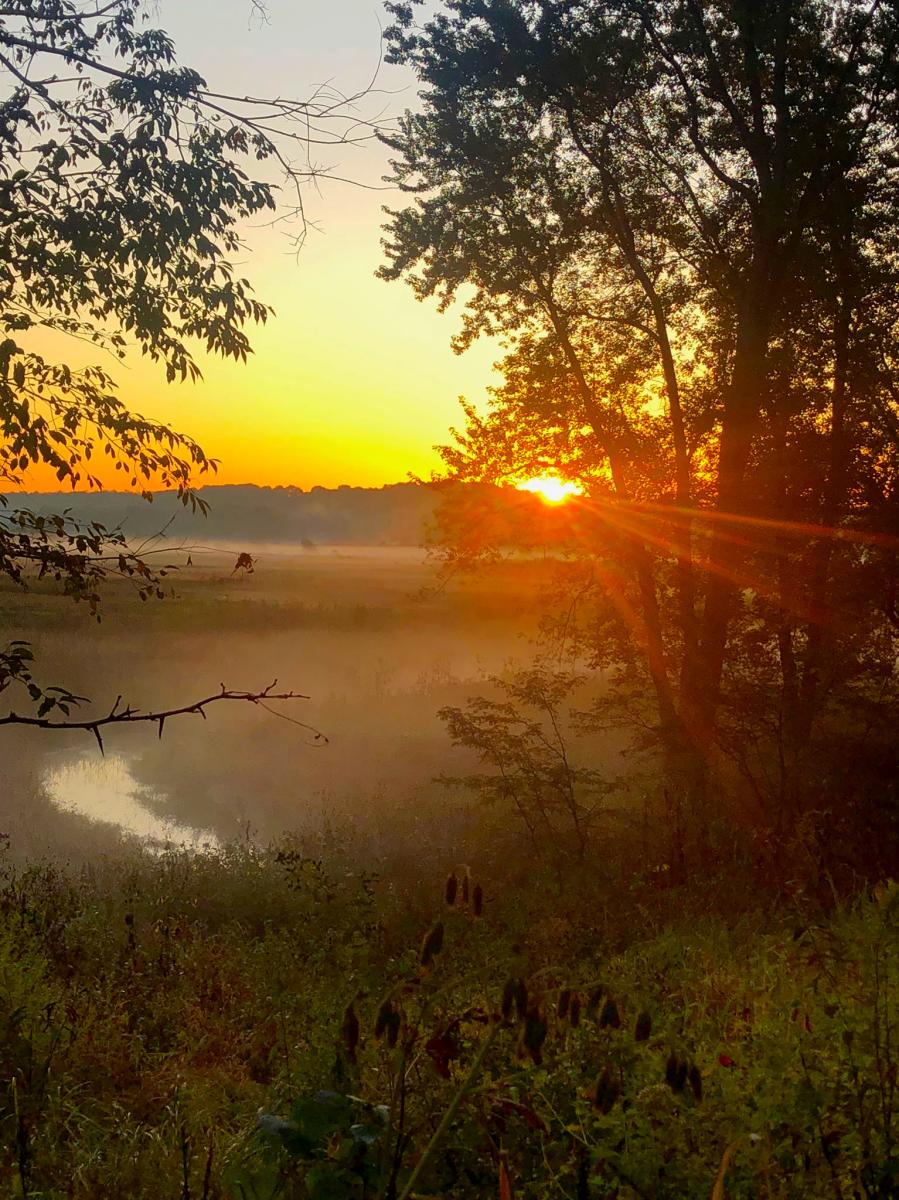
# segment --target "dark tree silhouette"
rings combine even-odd
[[[232,261],[241,250],[239,222],[266,213],[295,218],[297,240],[303,237],[302,184],[315,174],[315,148],[368,138],[372,132],[346,97],[324,88],[305,101],[234,96],[215,91],[196,71],[178,64],[171,38],[151,24],[141,0],[11,0],[0,9],[0,262],[0,485],[19,486],[32,465],[52,468],[61,484],[100,486],[95,464],[100,459],[148,497],[152,486],[175,489],[185,505],[204,508],[193,489],[194,479],[216,466],[192,438],[129,410],[106,367],[74,368],[41,353],[48,332],[87,342],[115,358],[137,349],[159,364],[168,381],[199,376],[192,346],[243,361],[251,350],[246,329],[270,314]],[[142,597],[161,596],[165,569],[157,569],[114,528],[76,522],[68,513],[47,517],[19,507],[10,496],[0,498],[0,573],[24,588],[33,576],[55,578],[68,595],[97,609],[103,577],[112,572],[133,579]],[[65,716],[80,698],[35,680],[30,647],[19,639],[0,649],[0,690],[22,690],[42,720],[57,709]]]
[[[418,295],[465,302],[457,349],[486,333],[506,341],[505,379],[485,416],[467,407],[463,432],[443,453],[451,477],[500,481],[557,469],[585,485],[579,543],[582,622],[565,619],[588,662],[620,672],[612,705],[595,716],[651,727],[670,781],[709,822],[709,770],[727,753],[769,815],[814,805],[822,740],[828,745],[837,711],[884,725],[894,699],[895,628],[886,617],[897,544],[897,332],[895,323],[899,16],[894,5],[806,0],[602,0],[584,4],[453,1],[419,26],[416,3],[393,3],[389,58],[416,69],[423,103],[388,140],[395,152],[395,180],[413,197],[387,223],[385,279],[406,278]],[[495,547],[474,546],[475,526],[456,521],[451,551],[458,558]]]

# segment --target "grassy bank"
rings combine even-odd
[[[436,868],[380,866],[377,876],[359,869],[338,837],[261,852],[239,847],[215,857],[134,855],[74,871],[51,865],[8,868],[3,881],[0,947],[0,1192],[48,1198],[145,1197],[529,1197],[891,1197],[899,1187],[896,1105],[899,1003],[899,891],[893,886],[822,909],[800,899],[766,905],[748,875],[668,887],[607,865],[559,888],[525,871],[506,887],[498,864],[485,863],[470,879],[459,869],[452,906]]]

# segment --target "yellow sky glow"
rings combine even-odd
[[[405,284],[379,282],[374,273],[383,261],[380,243],[383,205],[401,206],[406,198],[382,185],[390,154],[380,143],[331,151],[326,164],[357,185],[324,180],[304,197],[312,227],[298,255],[283,224],[242,228],[246,249],[237,266],[276,315],[267,325],[248,330],[254,352],[247,364],[221,361],[194,347],[203,382],[166,384],[163,368],[134,353],[120,366],[99,351],[58,335],[30,343],[49,358],[75,367],[96,363],[110,369],[129,408],[194,437],[222,466],[210,482],[300,486],[378,486],[405,480],[410,473],[426,476],[440,464],[433,445],[448,440],[448,428],[459,423],[459,396],[478,402],[494,379],[497,345],[485,341],[458,357],[449,342],[459,325],[459,314],[439,314],[435,303],[419,303]],[[219,91],[300,96],[328,78],[348,93],[366,85],[379,54],[378,12],[365,0],[314,0],[300,7],[287,0],[269,0],[270,24],[248,29],[247,0],[161,0],[155,20],[173,36],[180,61],[199,70]],[[390,93],[388,116],[415,104],[414,82],[404,71],[381,64],[379,86]],[[23,485],[32,490],[61,488],[52,471],[30,471]],[[104,487],[126,489],[129,481],[122,473],[106,472]],[[384,93],[371,99],[372,112],[384,109]]]

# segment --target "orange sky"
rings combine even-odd
[[[322,231],[311,231],[298,259],[281,229],[245,229],[249,252],[241,267],[262,299],[276,308],[276,319],[251,333],[255,353],[248,364],[225,363],[196,352],[205,377],[201,384],[166,384],[163,372],[137,355],[118,375],[122,397],[137,411],[162,420],[195,437],[221,464],[216,482],[308,486],[376,485],[403,480],[409,472],[426,473],[438,463],[432,447],[459,418],[458,397],[482,398],[498,348],[484,344],[458,358],[448,346],[458,318],[438,315],[434,305],[419,304],[405,285],[379,282],[381,205],[398,202],[398,194],[329,182],[307,195],[307,209]],[[216,90],[288,95],[308,94],[314,85],[328,79],[348,92],[368,79],[378,58],[379,26],[386,16],[365,0],[269,0],[269,26],[248,25],[249,0],[161,0],[157,22],[174,36],[181,61],[199,69]],[[385,150],[378,145],[325,152],[322,157],[342,175],[377,186],[388,164]],[[416,101],[409,78],[395,68],[382,67],[378,86],[400,94],[383,96],[372,104],[396,112]],[[80,364],[97,357],[77,344],[60,347],[67,361]],[[56,490],[56,481],[33,474],[25,485]]]

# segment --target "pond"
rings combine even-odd
[[[165,797],[140,783],[135,777],[126,757],[114,754],[102,758],[96,752],[67,755],[48,764],[42,779],[43,789],[53,805],[62,811],[81,816],[91,821],[114,826],[125,836],[140,839],[148,848],[159,851],[171,846],[205,852],[220,848],[221,843],[213,832],[193,827],[162,816],[154,807]]]

